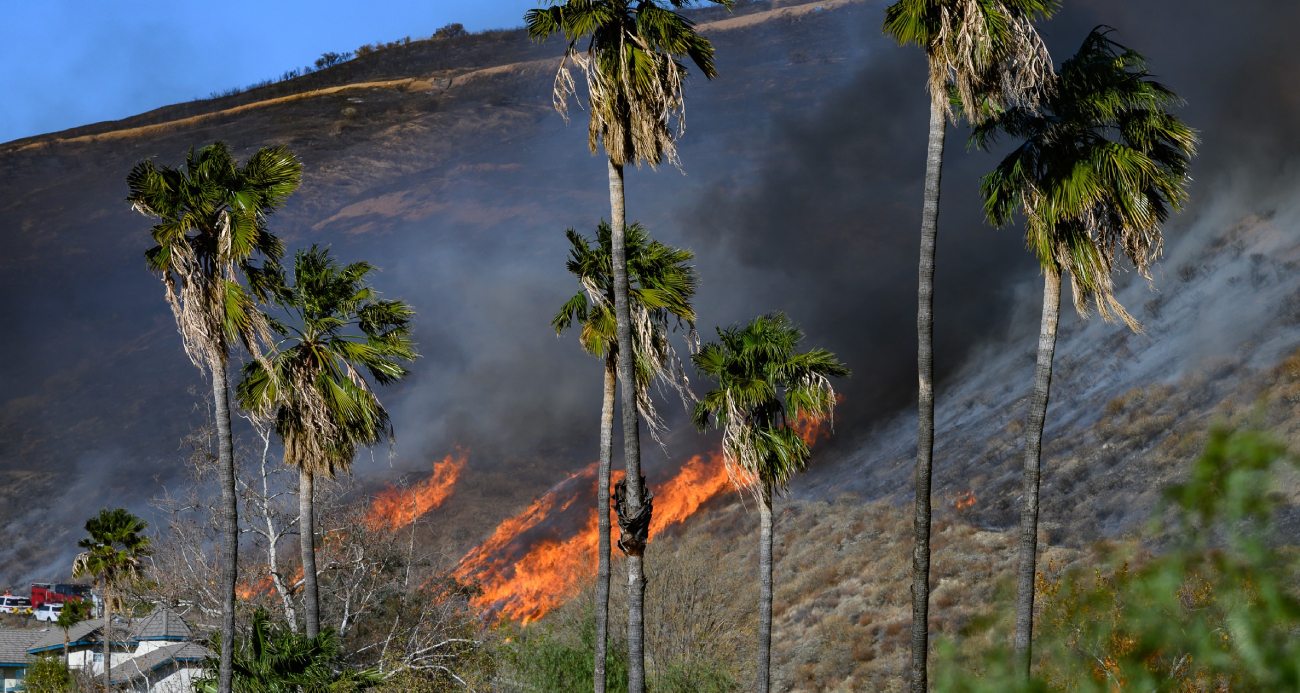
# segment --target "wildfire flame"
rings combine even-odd
[[[954,501],[954,507],[960,511],[973,507],[977,502],[977,501],[974,491],[965,491],[957,494]]]
[[[598,552],[598,512],[594,506],[597,465],[593,464],[557,484],[520,514],[503,522],[491,536],[462,559],[455,572],[457,579],[477,578],[483,591],[480,602],[499,615],[529,623],[561,604],[592,571]],[[697,511],[700,506],[727,488],[728,477],[717,452],[706,459],[694,455],[672,478],[653,486],[655,508],[650,529],[651,537],[684,520]],[[555,519],[581,500],[586,501],[582,518],[570,533],[554,528]],[[620,469],[611,474],[611,485],[624,476]],[[612,517],[613,537],[617,536],[616,523]]]
[[[376,495],[366,521],[373,528],[387,527],[396,530],[406,527],[425,514],[441,506],[448,498],[466,463],[466,452],[458,451],[458,457],[448,456],[433,465],[433,473],[431,477],[409,488],[401,489],[392,486]]]

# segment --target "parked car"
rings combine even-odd
[[[33,613],[37,621],[50,622],[56,621],[59,617],[64,606],[63,603],[47,602],[33,609]]]
[[[23,614],[32,614],[31,601],[27,598],[6,594],[0,597],[0,613]]]

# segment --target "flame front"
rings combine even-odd
[[[479,602],[501,616],[522,621],[527,624],[563,603],[578,587],[584,578],[593,573],[598,554],[598,512],[594,506],[597,465],[593,464],[556,485],[523,512],[503,522],[491,536],[462,559],[454,574],[460,580],[478,579],[483,592]],[[695,455],[670,479],[652,488],[655,506],[650,529],[651,538],[695,513],[701,505],[727,488],[729,480],[718,452],[706,459]],[[578,522],[569,519],[567,532],[556,525],[564,524],[560,517],[581,499],[587,501]],[[617,469],[611,475],[611,486],[625,475]]]
[[[432,476],[410,488],[400,489],[392,486],[376,495],[366,519],[372,528],[390,527],[393,531],[406,527],[423,515],[441,506],[448,498],[466,463],[466,452],[458,451],[459,457],[448,455],[441,461],[434,464]]]

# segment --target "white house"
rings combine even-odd
[[[161,608],[145,617],[137,619],[114,618],[110,646],[110,679],[113,684],[144,693],[190,693],[192,680],[201,674],[204,660],[214,655],[206,646],[193,642],[194,631],[177,613]],[[26,668],[34,657],[43,655],[62,656],[66,636],[61,628],[53,627],[42,630],[0,630],[0,673],[3,677],[4,693],[21,690]],[[82,622],[68,630],[69,668],[88,671],[97,675],[103,673],[103,618]]]
[[[179,615],[165,609],[159,609],[148,616],[136,621],[128,639],[134,647],[131,657],[119,662],[115,657],[110,675],[111,684],[126,686],[141,693],[189,693],[193,679],[201,675],[204,661],[215,654],[203,646],[193,642],[193,631]]]
[[[84,621],[68,629],[69,653],[69,668],[75,670],[87,669],[96,673],[103,673],[103,618]],[[130,620],[115,616],[111,633],[110,657],[114,666],[132,656],[129,635],[132,625]],[[65,634],[61,628],[51,627],[46,631],[39,634],[43,636],[28,649],[30,656],[55,655],[61,656],[65,642]]]

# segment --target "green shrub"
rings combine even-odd
[[[28,667],[23,682],[24,689],[29,693],[69,693],[76,688],[74,678],[64,664],[61,656],[37,656]]]
[[[1152,525],[1158,536],[1172,537],[1173,545],[1159,556],[1134,560],[1112,559],[1108,568],[1041,576],[1033,678],[1024,682],[1016,673],[1005,648],[972,657],[953,643],[942,644],[936,664],[936,690],[945,693],[1056,691],[1096,691],[1275,692],[1300,690],[1300,604],[1292,590],[1297,561],[1294,547],[1280,546],[1271,521],[1277,500],[1273,490],[1275,469],[1283,462],[1296,463],[1275,440],[1259,432],[1232,433],[1220,430],[1211,433],[1203,456],[1195,463],[1186,482],[1168,489],[1166,509],[1175,519],[1171,526]]]
[[[510,638],[503,655],[509,668],[514,672],[512,677],[527,690],[545,691],[549,693],[584,693],[594,688],[595,611],[586,608],[579,619],[577,638],[567,637],[548,626],[535,625],[516,632]],[[606,689],[612,692],[628,691],[628,654],[626,641],[620,638],[610,638],[606,656]]]

